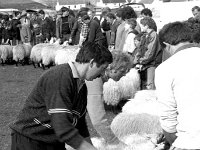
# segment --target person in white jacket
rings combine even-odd
[[[137,21],[133,18],[128,19],[126,20],[125,29],[128,33],[126,37],[123,49],[123,52],[127,52],[131,54],[133,53],[136,47],[134,41],[135,36],[139,33],[135,28],[137,25]]]
[[[160,40],[166,47],[172,56],[170,57],[162,63],[156,68],[155,78],[155,82],[157,95],[161,110],[160,115],[160,122],[166,138],[171,145],[171,150],[193,150],[200,149],[200,121],[199,117],[200,111],[199,107],[200,105],[200,70],[199,66],[200,62],[199,55],[200,57],[200,47],[197,47],[195,43],[190,43],[193,34],[189,28],[186,23],[178,22],[174,22],[166,25],[162,28],[159,34]]]

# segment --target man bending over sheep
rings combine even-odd
[[[121,77],[125,75],[129,70],[131,68],[131,64],[130,57],[128,54],[120,52],[114,52],[112,53],[113,57],[113,61],[106,70],[104,75],[103,76],[92,81],[86,81],[86,83],[88,90],[88,100],[87,109],[92,123],[94,127],[101,137],[109,144],[116,144],[116,146],[119,142],[118,138],[114,135],[110,128],[110,124],[109,124],[107,119],[103,101],[103,83],[107,81],[110,77],[111,78],[116,81],[119,81]]]
[[[109,50],[94,43],[87,42],[83,46],[77,54],[75,62],[71,62],[61,65],[59,65],[49,70],[42,75],[34,87],[27,99],[23,108],[20,112],[16,120],[10,126],[12,130],[12,146],[11,150],[65,150],[65,143],[78,150],[97,150],[92,145],[89,139],[89,132],[86,124],[85,117],[87,101],[87,89],[84,80],[88,80],[90,81],[101,75],[112,61],[112,55]]]
[[[161,126],[167,139],[172,145],[172,150],[185,150],[200,149],[200,121],[199,117],[200,111],[199,107],[200,105],[200,70],[199,66],[200,62],[199,55],[200,57],[200,48],[195,46],[196,45],[190,42],[193,35],[190,28],[188,27],[186,23],[178,22],[174,22],[166,25],[162,28],[159,34],[160,41],[164,44],[172,56],[162,63],[156,70],[155,78],[155,82],[158,100],[161,104],[161,113],[160,118]]]

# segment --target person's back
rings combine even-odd
[[[170,96],[165,94],[170,92],[167,87],[162,87],[166,89],[161,93],[160,87],[157,88],[159,95],[163,98],[162,102],[166,103],[170,103],[170,107],[171,106],[178,109],[176,110],[171,109],[171,114],[172,114],[171,118],[172,122],[174,119],[174,126],[176,126],[176,132],[177,138],[173,144],[173,146],[189,148],[190,147],[191,149],[196,148],[200,149],[200,143],[199,145],[200,137],[200,122],[199,117],[200,111],[199,107],[200,103],[199,98],[200,100],[200,93],[198,92],[200,81],[200,69],[195,65],[200,63],[199,55],[200,57],[200,48],[196,47],[192,47],[187,49],[182,50],[169,58],[159,66],[156,70],[156,76],[160,76],[162,78],[157,79],[158,81],[162,80],[166,80],[168,82],[172,83],[171,88],[173,88],[173,92]],[[171,99],[172,95],[176,101],[176,104]],[[174,118],[174,113],[178,113],[177,118]],[[160,86],[165,86],[164,84]]]
[[[200,62],[199,56],[200,54],[200,49],[195,43],[191,43],[192,39],[192,31],[188,25],[184,23],[180,22],[174,22],[168,24],[163,27],[159,33],[159,38],[161,43],[165,45],[171,55],[168,59],[163,62],[157,67],[155,75],[155,82],[158,101],[160,104],[160,121],[162,129],[167,141],[174,147],[173,150],[183,150],[200,149],[200,120],[198,119],[198,115],[200,111],[198,107],[200,103],[199,101],[200,97],[199,88],[198,84],[200,83],[200,70],[198,66]]]

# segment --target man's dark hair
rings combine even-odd
[[[85,42],[79,51],[76,57],[76,60],[74,61],[81,63],[86,63],[90,62],[90,60],[94,59],[94,63],[95,62],[97,63],[97,67],[98,67],[105,63],[110,63],[108,64],[112,63],[113,60],[111,52],[105,47],[104,46],[100,46],[100,45],[93,42]]]
[[[132,18],[135,18],[136,20],[137,16],[137,15],[132,7],[128,6],[124,7],[122,9],[122,19],[124,20]]]
[[[141,11],[141,15],[144,14],[146,16],[152,17],[152,11],[150,9],[146,8],[145,8]]]
[[[200,20],[198,19],[193,18],[189,18],[188,20],[184,22],[188,27],[189,25],[189,27],[191,30],[191,42],[198,43],[200,43]]]
[[[38,14],[43,14],[44,15],[45,14],[44,10],[40,10],[39,9]]]
[[[122,8],[119,8],[116,12],[115,16],[116,15],[118,17],[122,18]]]
[[[200,7],[198,6],[194,6],[192,9],[192,13],[194,10],[198,10],[199,13],[200,11]]]
[[[116,19],[116,17],[113,13],[109,12],[106,16],[111,19]]]
[[[163,26],[164,27],[160,30],[159,35],[159,39],[161,43],[161,45],[166,45],[162,43],[164,42],[167,43],[171,45],[176,45],[183,42],[190,42],[191,40],[191,30],[187,24],[182,22],[176,21],[178,22],[169,23]]]
[[[66,12],[66,11],[70,12],[70,9],[66,7],[62,7],[61,10],[62,12]]]
[[[77,14],[77,18],[80,17],[82,18],[83,16],[87,15],[87,11],[79,11]]]

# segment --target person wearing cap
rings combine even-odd
[[[40,19],[41,17],[41,22],[40,27],[41,31],[40,33],[42,37],[42,42],[46,42],[50,41],[51,38],[53,34],[52,28],[53,24],[50,18],[46,16],[44,10],[39,10],[38,12]]]
[[[40,30],[41,32],[40,25],[42,20],[40,20],[42,19],[38,17],[38,13],[37,12],[33,12],[35,13],[32,13],[32,16],[30,22],[31,20],[31,28],[33,39],[32,37],[33,41],[32,40],[33,44],[34,45],[41,43],[42,43],[42,41],[40,35]]]
[[[69,8],[64,7],[62,8],[61,9],[62,13],[62,17],[58,18],[56,24],[56,37],[61,39],[61,42],[68,41],[72,30],[73,26],[75,22],[75,18],[71,15],[70,15],[69,11],[70,12]]]
[[[30,19],[27,17],[27,12],[24,10],[23,12],[22,10],[21,16],[20,23],[21,21],[20,34],[22,43],[28,43],[30,44],[32,36],[31,35]]]

